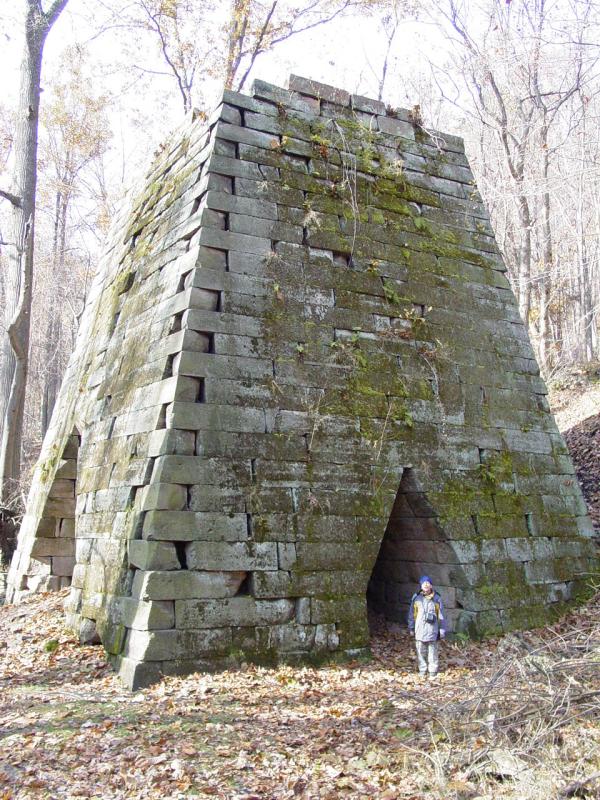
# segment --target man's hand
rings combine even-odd
[[[445,637],[445,632],[444,630],[440,630],[439,635],[441,639],[444,639]]]

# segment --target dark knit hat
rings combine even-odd
[[[429,576],[425,575],[424,575],[420,577],[419,581],[419,585],[421,586],[426,582],[432,584],[432,582]]]

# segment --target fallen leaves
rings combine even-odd
[[[583,617],[575,612],[557,626],[476,644],[444,645],[442,659],[445,670],[436,684],[422,683],[416,675],[412,641],[376,620],[373,626],[373,663],[315,668],[283,667],[272,671],[250,666],[241,671],[170,678],[143,692],[128,695],[105,664],[100,648],[80,647],[63,628],[60,595],[34,597],[25,606],[0,608],[0,701],[1,711],[0,800],[28,800],[32,798],[224,798],[228,800],[368,800],[488,798],[549,798],[565,786],[577,786],[577,792],[594,791],[597,782],[583,780],[599,769],[600,722],[592,714],[600,694],[597,654],[600,641],[599,602]],[[59,645],[49,653],[43,643],[55,640]],[[585,729],[586,753],[581,752],[581,735]]]

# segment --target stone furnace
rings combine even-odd
[[[231,666],[243,662],[311,661],[356,655],[368,649],[367,607],[401,620],[420,572],[429,574],[442,594],[454,628],[483,633],[534,625],[561,613],[596,567],[589,523],[570,459],[549,410],[543,383],[460,139],[425,130],[410,113],[293,75],[287,90],[256,81],[251,96],[228,92],[210,119],[191,121],[158,154],[141,190],[128,198],[98,269],[35,476],[9,580],[8,600],[17,601],[28,592],[71,586],[67,617],[84,641],[100,639],[126,684],[135,688],[168,674]]]

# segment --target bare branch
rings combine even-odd
[[[66,6],[68,1],[69,0],[54,0],[47,12],[43,12],[43,13],[48,29],[52,27]]]
[[[183,101],[184,108],[184,112],[187,113],[190,107],[189,86],[184,85],[180,72],[175,65],[168,52],[168,44],[162,28],[157,18],[159,15],[154,15],[143,0],[140,0],[140,4],[146,13],[154,28],[159,38],[163,55],[175,78]]]
[[[0,197],[2,197],[9,201],[14,207],[18,208],[22,208],[22,199],[16,195],[0,188]]]
[[[250,62],[241,79],[238,85],[238,91],[241,91],[248,76],[255,62],[256,58],[260,55],[263,42],[267,33],[270,22],[277,6],[278,0],[274,0],[265,20],[255,44],[251,55]],[[236,70],[242,56],[239,54],[238,63],[237,61]]]

